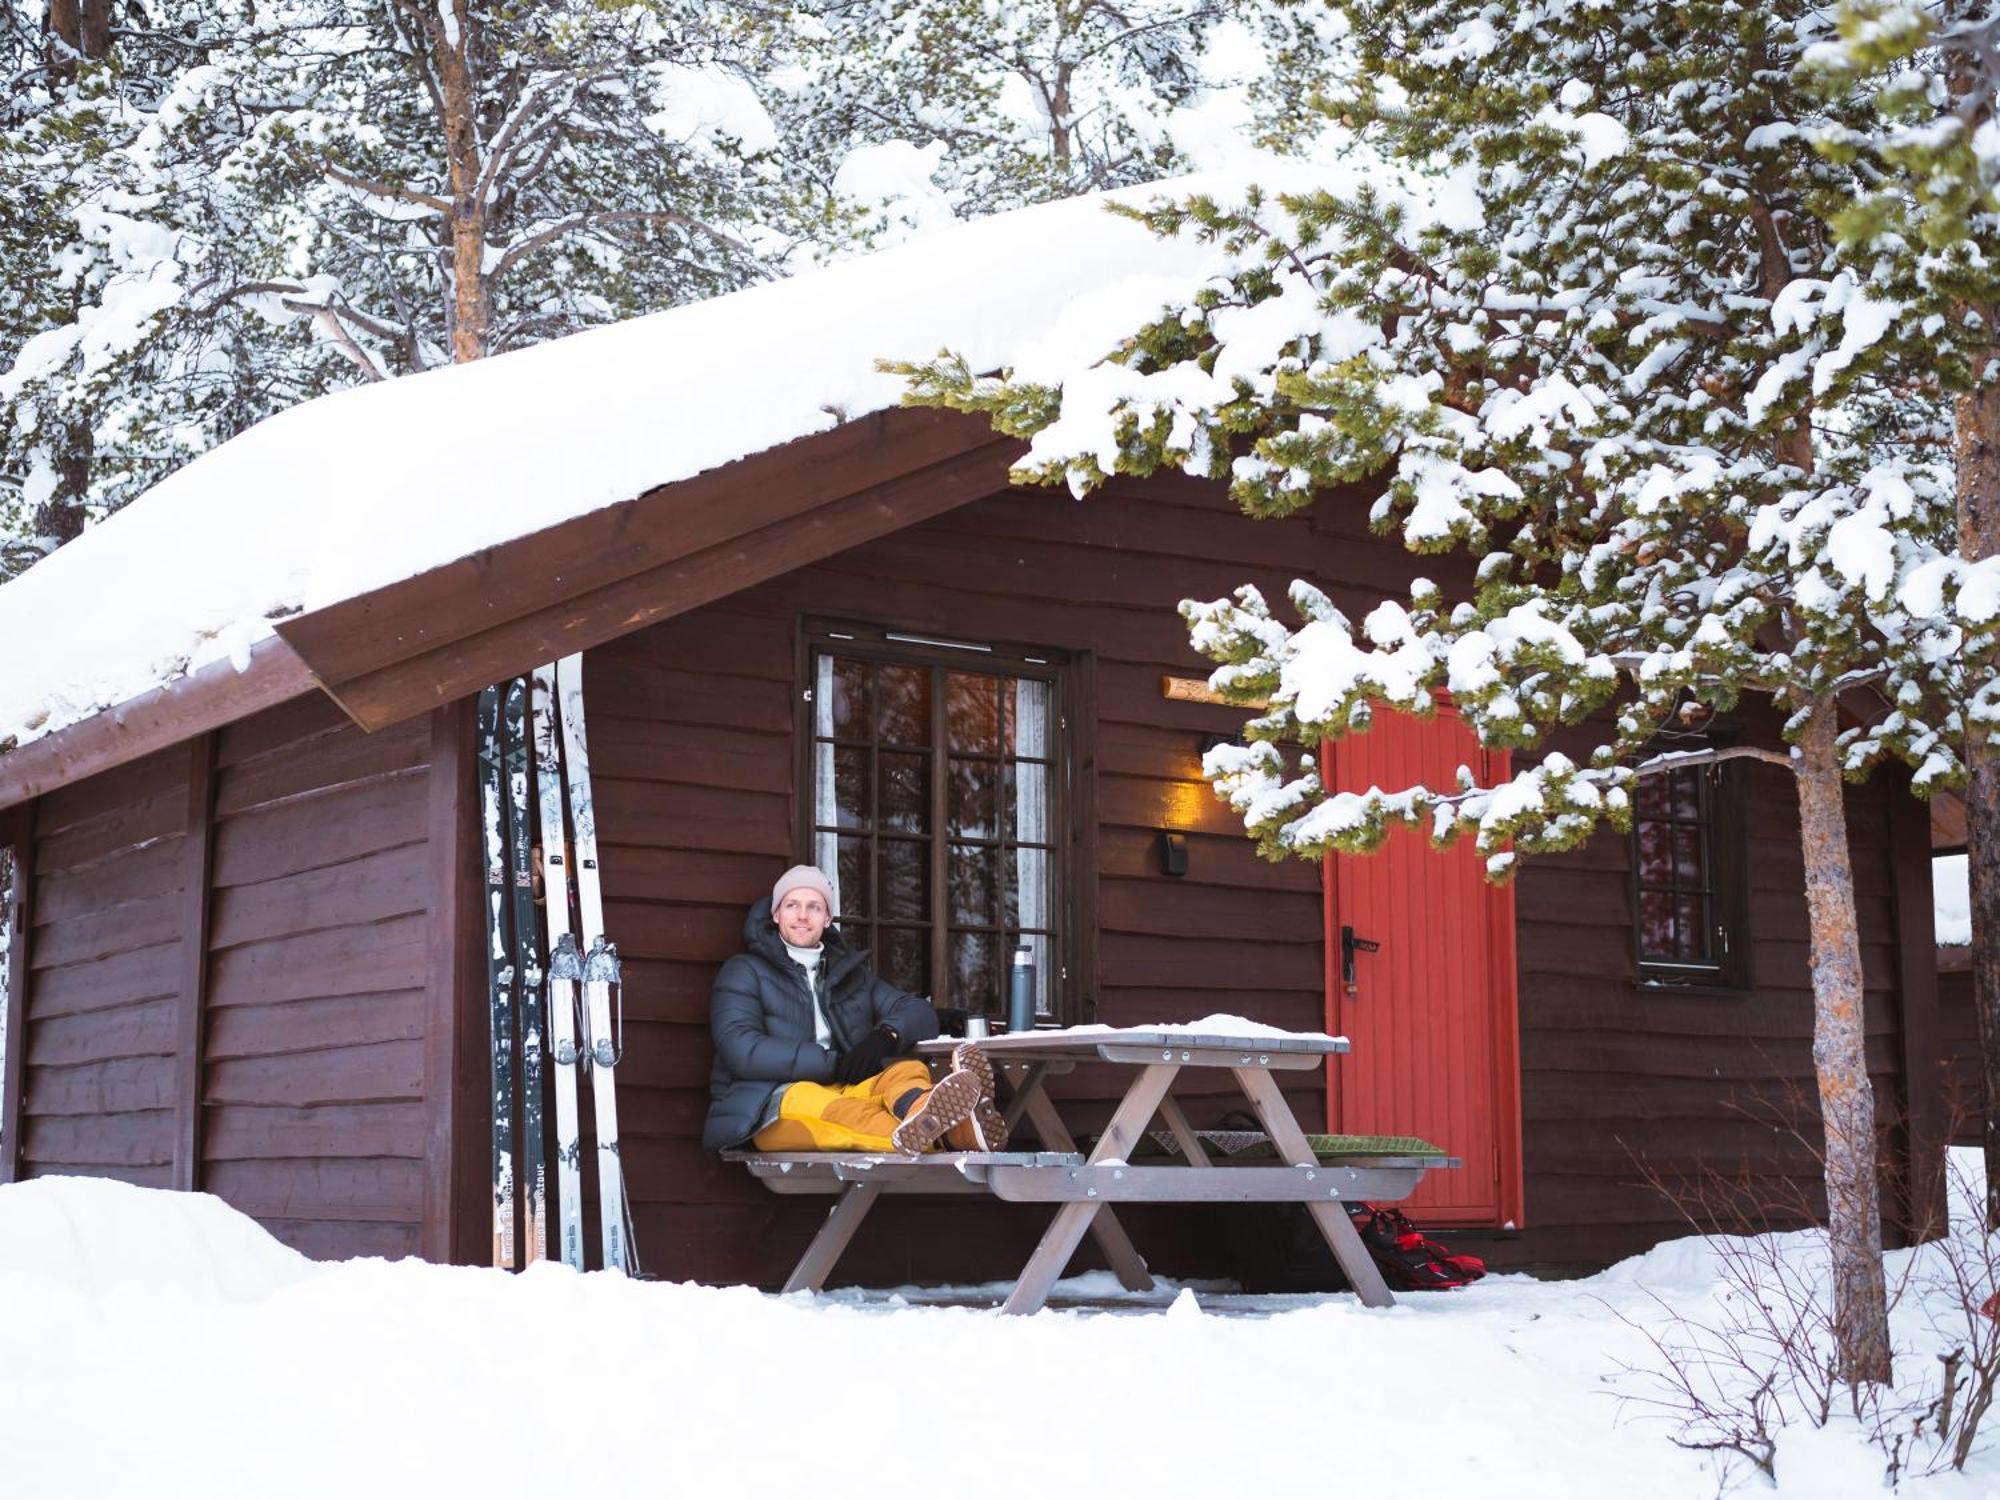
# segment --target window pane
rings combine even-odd
[[[1670,783],[1673,777],[1670,773],[1645,776],[1638,779],[1635,795],[1635,804],[1638,816],[1643,819],[1665,817],[1670,813],[1672,802]]]
[[[821,706],[820,732],[842,739],[867,740],[872,712],[872,669],[868,663],[851,659],[822,658],[821,687],[827,699]]]
[[[882,826],[889,830],[923,834],[930,832],[930,763],[927,757],[883,752],[879,757],[881,772],[881,810]]]
[[[816,747],[824,774],[826,763],[831,761],[831,806],[825,799],[828,788],[822,784],[818,789],[815,819],[817,824],[838,826],[843,829],[864,829],[868,826],[872,809],[870,805],[869,751],[864,748],[838,748],[823,745]]]
[[[1049,684],[1040,680],[1018,679],[1011,684],[1013,700],[1006,715],[1007,752],[1016,755],[1045,757],[1050,754],[1049,721]]]
[[[928,931],[924,929],[879,929],[875,949],[877,973],[899,988],[921,997],[929,992]]]
[[[1695,962],[1703,961],[1709,956],[1703,911],[1703,901],[1699,895],[1684,895],[1677,899],[1675,907],[1676,956],[1684,961]]]
[[[928,921],[930,917],[930,845],[928,840],[884,840],[880,840],[880,915],[890,919]]]
[[[1010,851],[1003,921],[1008,928],[1051,926],[1050,873],[1049,851],[1023,848]]]
[[[1686,819],[1696,819],[1701,815],[1700,792],[1702,773],[1698,768],[1673,772],[1669,778],[1673,784],[1673,810],[1676,817]]]
[[[955,924],[986,926],[997,925],[996,897],[999,851],[995,848],[953,844],[948,851],[948,866],[950,921]]]
[[[1678,884],[1684,888],[1702,889],[1705,884],[1701,853],[1701,838],[1699,825],[1683,825],[1675,828],[1673,840],[1674,858],[1674,871]]]
[[[947,731],[950,750],[994,754],[999,751],[999,699],[1000,679],[984,675],[949,673],[946,680]]]
[[[882,663],[877,669],[878,727],[881,742],[926,749],[931,743],[931,674],[928,668]]]
[[[1006,768],[1004,794],[1005,817],[1008,823],[1007,836],[1011,841],[1026,844],[1055,842],[1051,821],[1051,765],[1044,763],[1010,763]]]
[[[1638,871],[1640,883],[1647,886],[1663,886],[1671,884],[1674,870],[1672,824],[1656,821],[1640,821],[1637,826],[1639,864]]]
[[[952,1005],[977,1013],[1004,1014],[1004,998],[1001,991],[1002,957],[998,938],[988,934],[954,933],[951,938]]]
[[[868,846],[867,839],[844,837],[838,840],[837,914],[845,921],[850,918],[866,918],[872,915],[869,907]]]
[[[980,838],[998,838],[999,834],[996,812],[996,786],[998,763],[953,758],[950,762],[947,793],[951,833]]]
[[[1640,894],[1640,950],[1643,957],[1673,959],[1676,955],[1674,939],[1674,899],[1671,892],[1646,891]]]

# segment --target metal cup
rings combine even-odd
[[[965,1035],[967,1040],[979,1040],[988,1038],[991,1034],[988,1018],[982,1015],[967,1017]]]

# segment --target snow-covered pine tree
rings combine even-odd
[[[454,0],[373,0],[369,3],[130,0],[113,11],[106,57],[26,70],[0,146],[5,274],[18,320],[0,331],[0,420],[8,434],[5,491],[27,520],[59,493],[71,518],[110,511],[175,466],[273,411],[329,389],[467,359],[737,287],[762,273],[783,188],[769,154],[776,137],[745,75],[760,40],[754,21],[719,0],[559,0],[527,7]],[[15,564],[63,539],[64,531],[37,527]],[[17,29],[30,0],[5,0]]]
[[[908,368],[912,400],[990,412],[1000,428],[1033,439],[1019,474],[1085,491],[1113,472],[1175,467],[1222,479],[1251,514],[1286,514],[1332,486],[1373,476],[1384,486],[1372,520],[1419,552],[1464,548],[1478,557],[1475,586],[1458,600],[1426,582],[1353,627],[1321,592],[1296,585],[1292,626],[1254,592],[1182,608],[1223,692],[1269,706],[1205,766],[1269,854],[1367,851],[1398,821],[1474,837],[1498,875],[1519,855],[1575,845],[1602,823],[1628,827],[1634,779],[1671,766],[1755,755],[1794,772],[1800,804],[1839,1371],[1856,1383],[1890,1376],[1871,1089],[1863,1051],[1861,966],[1841,788],[1875,754],[1902,752],[1932,781],[1955,774],[1948,725],[1926,716],[1953,664],[1950,482],[1941,467],[1898,462],[1904,408],[1840,350],[1873,326],[1868,297],[1839,283],[1838,247],[1816,206],[1855,195],[1850,169],[1813,151],[1805,128],[1859,118],[1855,99],[1824,100],[1793,80],[1794,63],[1826,31],[1810,6],[1642,0],[1618,6],[1348,3],[1363,87],[1329,106],[1391,162],[1454,172],[1426,196],[1383,168],[1368,187],[1161,204],[1141,216],[1160,233],[1205,236],[1218,246],[1216,270],[1098,362],[1041,381],[982,377],[951,356]],[[1564,724],[1596,737],[1586,764],[1551,752],[1504,784],[1329,795],[1311,753],[1322,741],[1365,730],[1377,705],[1424,714],[1443,690],[1486,744],[1531,749]],[[1788,749],[1742,746],[1663,756],[1655,738],[1686,709],[1725,711],[1750,693],[1782,708]],[[1843,748],[1842,697],[1879,684],[1901,713]]]
[[[828,187],[844,156],[856,147],[896,141],[944,146],[936,176],[956,210],[968,216],[1166,175],[1177,157],[1159,122],[1165,112],[1196,97],[1207,38],[1225,16],[1222,0],[806,0],[793,18],[801,72],[781,109],[801,149]]]
[[[849,237],[866,242],[894,224],[869,220],[879,198],[916,177],[915,193],[939,196],[950,212],[970,217],[1088,191],[1143,182],[1188,169],[1191,158],[1182,134],[1206,141],[1218,132],[1293,145],[1324,123],[1304,100],[1328,55],[1329,11],[1294,0],[798,0],[791,17],[792,54],[770,92],[801,188],[821,204],[822,237],[837,246]],[[1185,106],[1212,107],[1226,95],[1228,119],[1174,117]]]
[[[1935,414],[1929,442],[1949,445],[1955,473],[1959,553],[1986,583],[1958,589],[1964,672],[1963,696],[1949,706],[1962,725],[1973,921],[1973,993],[1981,1040],[1987,1228],[2000,1230],[2000,342],[2000,118],[2000,8],[1986,0],[1871,0],[1842,7],[1839,37],[1811,50],[1802,65],[1805,77],[1836,96],[1862,90],[1875,96],[1876,117],[1821,130],[1817,144],[1836,159],[1863,162],[1871,177],[1858,196],[1833,214],[1855,282],[1883,312],[1883,336],[1853,349],[1854,358],[1913,405]]]

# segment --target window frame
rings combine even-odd
[[[1673,960],[1648,956],[1644,948],[1640,831],[1643,819],[1635,796],[1632,825],[1627,837],[1629,925],[1636,982],[1643,988],[1737,993],[1752,987],[1751,944],[1748,926],[1748,845],[1744,819],[1743,777],[1729,764],[1715,763],[1690,768],[1698,777],[1705,894],[1709,908],[1706,918],[1711,957],[1703,961]],[[1671,819],[1670,826],[1686,820]]]
[[[1087,1020],[1093,1004],[1087,977],[1092,973],[1094,912],[1079,885],[1079,871],[1091,869],[1089,798],[1084,770],[1089,763],[1079,710],[1089,673],[1088,654],[927,630],[802,615],[797,633],[794,747],[794,847],[798,861],[812,864],[816,854],[816,658],[820,653],[941,671],[968,670],[987,675],[1038,679],[1050,684],[1050,922],[1054,970],[1048,977],[1049,1010],[1041,1014],[1063,1025]],[[930,802],[931,821],[929,882],[931,906],[928,983],[935,1004],[955,1003],[949,987],[948,835],[944,804],[949,790],[938,761],[950,753],[942,742],[943,704],[934,696]],[[1004,977],[997,1015],[1005,1014]]]

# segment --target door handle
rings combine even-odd
[[[1379,941],[1358,937],[1351,925],[1343,925],[1341,929],[1341,974],[1346,993],[1351,997],[1356,996],[1358,989],[1356,978],[1355,955],[1359,953],[1376,953],[1381,945]]]

